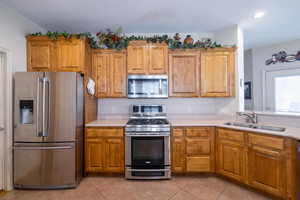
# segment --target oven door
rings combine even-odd
[[[126,135],[125,142],[125,159],[126,167],[130,167],[133,169],[163,169],[170,166],[170,136],[158,136],[160,135],[155,136],[151,135],[152,136],[142,135],[138,135],[130,136]]]

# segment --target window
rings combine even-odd
[[[269,111],[280,112],[285,112],[300,113],[300,69],[287,69],[283,70],[266,71],[266,83],[265,110]]]
[[[296,112],[300,113],[300,77],[299,75],[297,76],[290,76],[276,77],[275,80],[275,111],[280,112]]]

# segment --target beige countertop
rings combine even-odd
[[[300,128],[284,126],[279,124],[266,124],[262,123],[262,125],[269,125],[279,127],[283,127],[287,129],[283,132],[271,131],[240,127],[232,126],[228,125],[224,125],[225,122],[235,121],[235,117],[228,115],[175,115],[167,117],[173,127],[200,126],[211,126],[227,128],[252,132],[267,134],[281,136],[289,137],[300,140]],[[122,116],[117,118],[111,117],[96,120],[87,124],[86,123],[86,127],[124,127],[128,121],[127,117]]]

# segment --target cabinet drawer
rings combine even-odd
[[[186,136],[191,137],[208,137],[210,136],[211,128],[205,127],[201,127],[197,128],[186,128]]]
[[[188,156],[192,156],[205,155],[210,154],[210,141],[209,139],[197,138],[186,138],[186,152]]]
[[[259,135],[253,134],[249,134],[249,141],[250,145],[255,145],[267,147],[276,149],[283,150],[284,148],[284,140],[283,138],[279,138],[270,136]]]
[[[184,135],[184,129],[182,128],[174,128],[172,131],[172,136],[177,137],[183,137]]]
[[[86,132],[86,136],[87,138],[102,137],[122,137],[123,135],[123,129],[121,128],[88,128]]]
[[[201,157],[187,157],[187,161],[186,170],[188,172],[209,172],[210,170],[210,157],[208,156],[203,156]]]
[[[240,131],[225,129],[218,129],[218,137],[220,138],[236,141],[242,143],[244,143],[244,133]]]

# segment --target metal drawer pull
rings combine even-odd
[[[56,150],[67,149],[71,149],[74,147],[70,146],[54,147],[20,147],[16,146],[18,147],[14,147],[14,149],[19,150]]]

